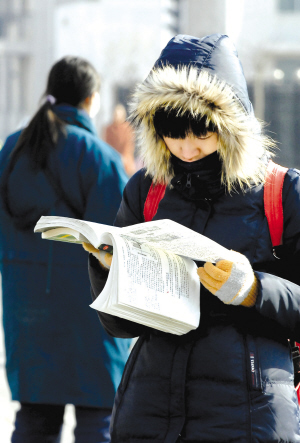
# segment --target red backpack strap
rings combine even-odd
[[[264,187],[264,203],[265,213],[268,221],[269,229],[275,257],[276,257],[274,247],[282,244],[283,224],[284,222],[282,200],[282,191],[284,178],[288,169],[276,164],[270,160],[266,172],[266,179]],[[295,376],[297,372],[299,372],[300,365],[299,358],[299,343],[295,342],[291,342]],[[300,381],[295,387],[297,392],[298,402],[300,406]],[[299,377],[297,379],[299,382]]]
[[[144,218],[146,222],[151,221],[157,212],[158,207],[160,202],[163,198],[165,194],[166,186],[165,184],[161,184],[161,183],[154,184],[152,183],[148,192],[144,207]]]
[[[264,206],[265,212],[268,222],[271,239],[273,248],[281,244],[282,244],[283,224],[284,220],[283,216],[282,193],[283,184],[285,175],[288,169],[277,164],[272,161],[269,161],[266,172],[266,178],[264,188]]]

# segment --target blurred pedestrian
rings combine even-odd
[[[119,154],[98,138],[92,119],[99,109],[100,78],[93,66],[83,58],[67,56],[55,63],[49,73],[47,87],[42,104],[26,128],[8,137],[0,155],[0,189],[1,193],[0,228],[0,243],[3,303],[3,319],[6,355],[6,371],[12,399],[20,402],[20,409],[17,413],[11,442],[16,443],[59,443],[65,404],[75,404],[76,422],[75,443],[109,442],[108,430],[114,396],[121,377],[131,341],[113,338],[106,334],[93,310],[88,307],[90,296],[85,254],[82,249],[58,242],[45,242],[33,233],[33,227],[42,215],[56,215],[83,219],[112,225],[127,179]]]
[[[124,166],[128,176],[132,176],[136,172],[137,168],[134,155],[135,147],[134,134],[133,130],[130,125],[126,120],[126,110],[124,106],[120,103],[115,106],[113,114],[113,120],[104,130],[104,134],[103,136],[104,140],[120,153],[123,161]]]

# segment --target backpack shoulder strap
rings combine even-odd
[[[146,222],[151,221],[157,212],[158,207],[160,202],[163,198],[165,194],[166,186],[167,185],[159,183],[155,184],[151,183],[144,206],[144,218]]]
[[[266,174],[266,178],[264,188],[264,208],[268,223],[273,248],[282,244],[283,224],[284,220],[283,217],[282,194],[283,183],[285,175],[288,169],[277,164],[270,160],[267,167]]]
[[[282,243],[283,224],[284,220],[283,218],[282,191],[284,178],[288,169],[274,163],[275,162],[270,161],[267,168],[266,175],[266,179],[264,187],[264,203],[265,213],[268,221],[269,229],[273,247],[274,255],[276,256],[274,248]],[[299,405],[300,403],[300,362],[299,343],[292,341],[291,346],[294,367],[295,383]]]

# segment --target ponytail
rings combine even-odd
[[[28,156],[34,170],[45,169],[49,153],[56,147],[59,135],[65,132],[65,124],[52,110],[52,102],[47,97],[46,101],[39,109],[33,117],[26,128],[24,128],[11,154],[11,158],[10,169],[12,169],[20,155],[24,153]]]

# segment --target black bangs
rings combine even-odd
[[[208,132],[218,132],[215,126],[212,122],[208,122],[206,116],[193,116],[188,110],[182,114],[178,115],[178,110],[175,109],[167,110],[163,108],[159,108],[155,113],[153,117],[153,123],[157,134],[161,137],[167,137],[175,139],[183,139],[189,135],[193,135],[196,137],[205,137]]]

